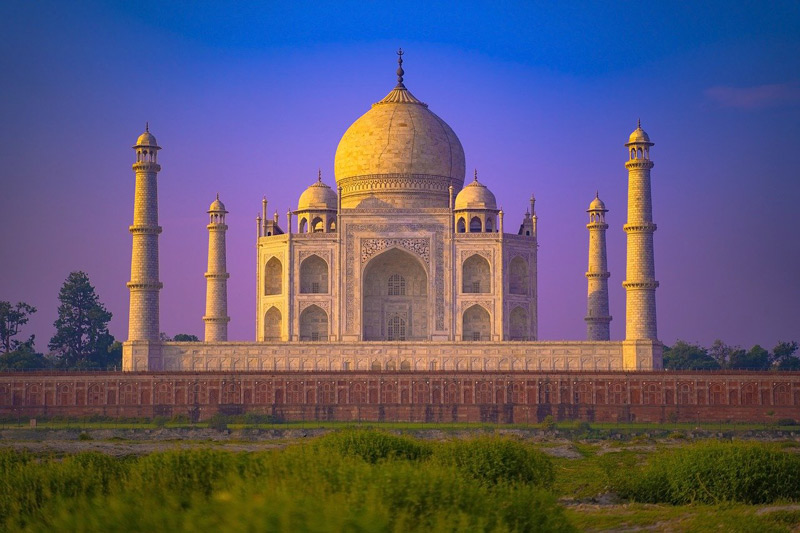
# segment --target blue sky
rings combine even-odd
[[[86,270],[114,317],[111,332],[125,339],[133,185],[131,146],[147,120],[163,148],[161,183],[162,330],[202,334],[206,241],[205,210],[218,191],[229,209],[231,338],[253,339],[254,275],[253,220],[264,194],[283,217],[321,167],[325,181],[333,184],[333,158],[338,140],[350,124],[393,87],[396,47],[404,47],[407,87],[453,127],[464,145],[468,169],[477,168],[504,208],[509,228],[523,215],[530,192],[536,193],[540,224],[540,333],[543,339],[582,338],[585,332],[586,207],[597,189],[610,209],[609,253],[613,338],[624,335],[624,232],[626,177],[624,143],[639,117],[655,142],[653,181],[660,337],[669,344],[678,338],[709,344],[716,338],[747,346],[800,338],[800,240],[796,235],[795,204],[800,192],[800,4],[795,2],[655,3],[371,3],[53,2],[8,2],[0,24],[4,78],[0,112],[0,156],[4,161],[0,206],[8,224],[0,236],[0,299],[28,301],[40,309],[30,324],[40,350],[52,334],[58,288],[71,270]]]

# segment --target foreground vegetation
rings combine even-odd
[[[440,441],[424,440],[378,430],[341,430],[304,442],[295,442],[279,450],[239,453],[210,449],[176,450],[137,457],[114,457],[87,452],[61,457],[0,450],[0,530],[141,531],[249,530],[282,531],[561,531],[648,528],[665,531],[792,531],[800,527],[800,447],[796,440],[776,443],[710,442],[687,443],[680,437],[657,442],[642,436],[628,442],[530,442],[491,435]],[[571,454],[552,453],[566,448]]]

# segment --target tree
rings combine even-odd
[[[770,353],[759,345],[755,345],[748,351],[740,350],[733,354],[731,358],[730,367],[735,369],[754,370],[767,370],[770,366]]]
[[[664,368],[671,370],[715,370],[720,368],[720,364],[711,357],[706,349],[698,345],[693,345],[679,339],[672,347],[666,347],[663,354]]]
[[[28,370],[43,369],[49,367],[50,363],[44,355],[36,352],[33,348],[33,344],[27,342],[21,344],[14,350],[0,355],[0,371],[13,370]]]
[[[779,370],[800,370],[800,358],[797,354],[799,346],[797,341],[793,341],[789,342],[779,342],[773,349],[773,365]]]
[[[19,302],[14,305],[7,301],[0,301],[0,349],[2,349],[2,353],[8,353],[15,350],[25,343],[30,343],[32,349],[34,336],[33,335],[26,341],[21,342],[15,339],[19,332],[20,328],[28,322],[30,315],[36,312],[36,308],[24,302]]]
[[[113,316],[100,302],[86,273],[79,271],[70,273],[60,290],[59,297],[58,317],[54,324],[57,332],[50,341],[49,346],[64,367],[106,368],[110,347],[115,340],[108,330],[108,323]]]
[[[729,366],[733,356],[739,352],[745,352],[740,346],[732,346],[728,345],[719,339],[716,339],[708,351],[709,355],[719,364],[721,368],[726,368]]]
[[[173,341],[178,342],[199,342],[199,338],[196,335],[181,333],[174,335]]]

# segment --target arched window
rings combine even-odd
[[[492,217],[487,217],[486,222],[486,232],[492,232],[493,230],[493,226]]]
[[[282,264],[276,257],[272,257],[267,263],[265,267],[264,279],[265,287],[264,295],[277,295],[282,293]]]
[[[642,159],[642,150],[643,149],[639,148],[637,150],[637,159]]]
[[[320,232],[324,232],[324,224],[322,218],[318,217],[317,217],[312,220],[311,225],[311,231],[314,233]]]
[[[518,256],[513,258],[509,265],[509,290],[510,294],[523,295],[527,295],[529,292],[529,282],[528,264],[522,257]]]
[[[300,233],[307,233],[308,231],[308,227],[306,217],[305,219],[304,217],[300,219],[299,232]]]
[[[518,306],[511,311],[509,319],[509,332],[510,340],[515,341],[527,341],[529,334],[528,313],[523,308]]]
[[[404,277],[398,274],[394,274],[388,278],[388,296],[406,296],[406,282]]]
[[[482,225],[481,221],[479,217],[475,216],[470,220],[470,224],[469,231],[472,233],[480,233],[482,230]]]
[[[328,337],[328,317],[326,312],[318,306],[312,305],[302,311],[300,315],[300,341],[326,341]]]
[[[488,293],[491,291],[490,270],[489,262],[482,256],[475,254],[464,261],[462,269],[462,293]]]
[[[300,293],[307,294],[328,293],[328,266],[326,261],[316,255],[312,255],[303,260],[300,266]]]
[[[459,218],[457,224],[457,232],[460,233],[465,233],[466,231],[466,226],[464,218]]]
[[[406,321],[401,317],[395,315],[389,319],[387,326],[387,339],[390,341],[402,341],[406,340]]]
[[[336,230],[336,223],[335,219],[332,219],[329,223],[328,227],[328,231],[331,232],[335,232]]]
[[[462,340],[467,341],[486,341],[491,340],[491,320],[488,311],[480,305],[473,305],[464,312],[462,324]]]
[[[281,313],[277,308],[273,306],[266,312],[264,320],[264,341],[269,342],[281,341],[281,332],[282,318]]]

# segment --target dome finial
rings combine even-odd
[[[216,200],[219,200],[219,194],[217,191],[216,196]]]
[[[474,169],[474,182],[478,182],[478,174],[477,169]]]
[[[596,190],[596,198],[599,198],[599,190]]]
[[[404,54],[402,48],[399,48],[397,52],[398,58],[398,68],[396,72],[398,79],[398,87],[403,86],[403,79],[404,71],[402,67],[403,60],[402,57]]]
[[[318,168],[318,183],[321,183],[321,168]]]
[[[639,117],[637,120],[637,128],[640,129],[641,129],[641,121]]]
[[[146,121],[146,132],[149,132],[149,121]]]

